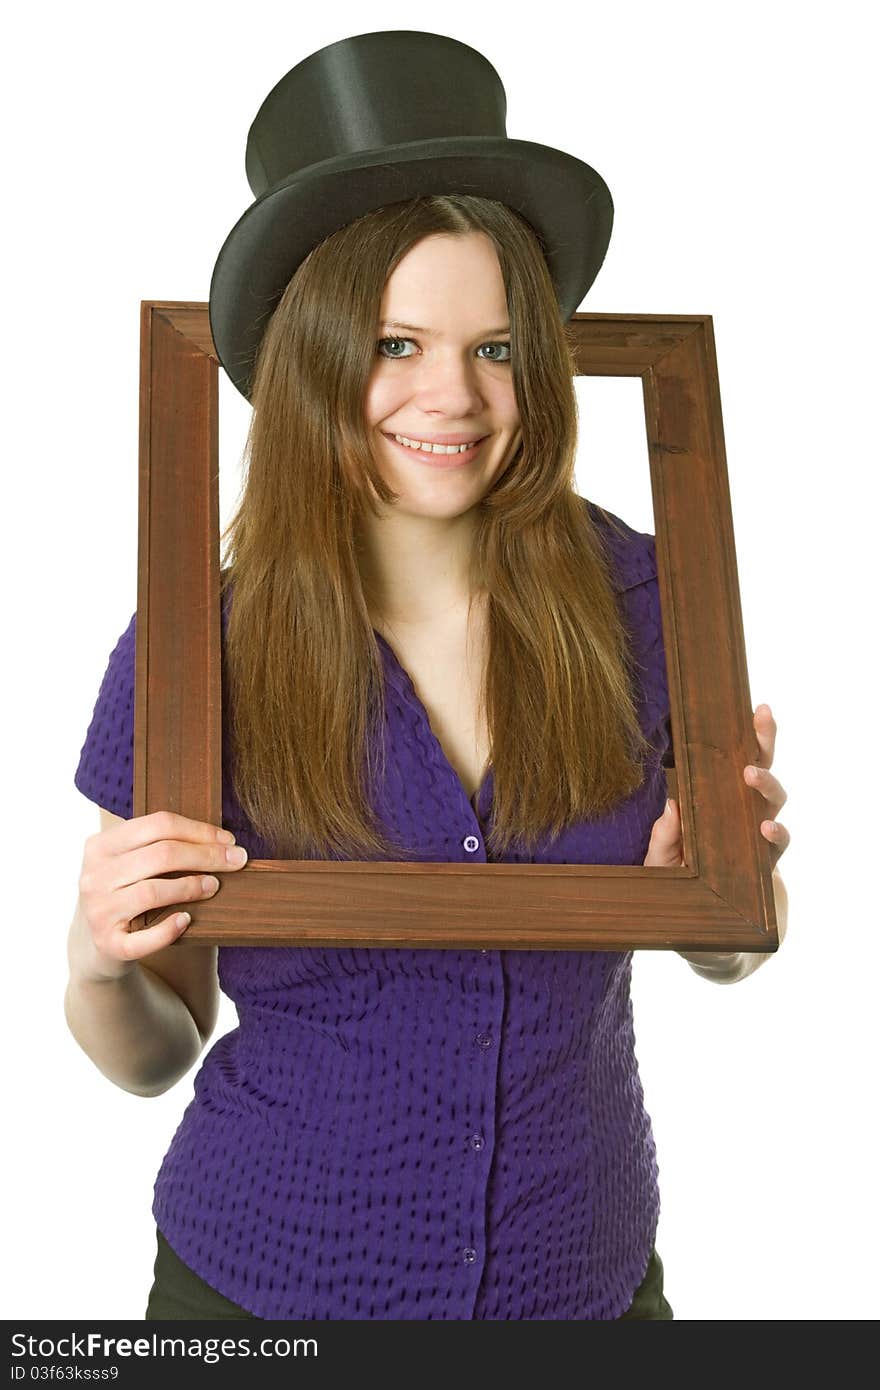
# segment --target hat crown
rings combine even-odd
[[[295,173],[327,159],[398,144],[447,137],[506,137],[506,93],[497,71],[479,51],[451,37],[421,31],[399,30],[367,33],[339,40],[313,53],[292,68],[267,95],[251,125],[246,148],[246,172],[251,189],[257,198]]]

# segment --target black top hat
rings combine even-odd
[[[397,30],[367,33],[339,40],[306,57],[282,77],[264,100],[250,128],[246,152],[246,175],[256,199],[227,235],[213,270],[209,300],[210,327],[219,360],[235,385],[249,400],[254,359],[267,323],[296,268],[317,243],[369,210],[421,194],[483,194],[519,211],[539,234],[564,320],[570,318],[597,275],[610,239],[614,208],[607,184],[591,166],[568,154],[541,144],[506,137],[506,93],[496,70],[479,51],[450,37],[422,31]]]

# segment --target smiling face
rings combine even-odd
[[[376,354],[365,397],[365,414],[382,478],[400,497],[392,511],[438,520],[458,518],[478,503],[515,454],[522,437],[512,378],[509,319],[503,280],[494,245],[483,232],[458,235],[432,234],[415,245],[401,260],[386,282],[380,308]],[[479,442],[463,452],[450,454],[413,448],[395,436],[423,445]]]

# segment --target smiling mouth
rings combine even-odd
[[[473,460],[481,446],[489,436],[485,436],[476,440],[471,446],[451,452],[446,452],[446,448],[435,451],[434,449],[424,450],[402,442],[402,437],[382,431],[386,438],[402,452],[419,461],[434,467],[449,469],[463,466]]]

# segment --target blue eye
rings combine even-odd
[[[397,338],[381,338],[377,345],[377,351],[387,344],[398,344],[411,343],[413,340]],[[383,356],[389,356],[393,359],[402,356],[402,354],[396,353],[389,354],[379,353]]]
[[[479,345],[482,347],[489,347],[497,349],[499,348],[507,351],[507,357],[493,357],[485,359],[490,361],[505,362],[510,361],[511,345],[509,342],[499,342],[491,342]]]
[[[386,345],[402,345],[409,344],[414,346],[413,339],[386,337],[377,341],[377,353],[392,360],[412,356],[408,353],[390,352],[382,351]],[[487,361],[505,363],[510,361],[511,347],[510,343],[498,341],[480,344],[480,350],[485,347],[502,350],[507,356],[496,356],[488,357],[481,359]]]

